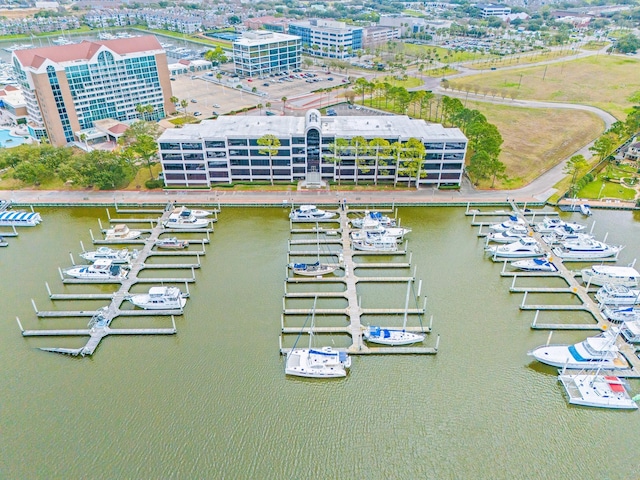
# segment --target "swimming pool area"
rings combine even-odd
[[[13,147],[18,146],[27,142],[27,139],[21,136],[15,136],[11,134],[9,129],[0,129],[0,148],[9,148]]]

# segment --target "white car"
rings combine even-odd
[[[218,104],[213,104],[213,107],[216,108],[220,108],[220,105]]]

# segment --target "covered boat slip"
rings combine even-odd
[[[313,311],[318,315],[338,315],[344,318],[348,324],[329,326],[321,325],[313,327],[313,333],[330,334],[347,334],[352,342],[349,346],[334,348],[334,350],[346,352],[351,355],[378,354],[435,354],[438,350],[439,336],[434,347],[429,347],[418,344],[410,346],[373,346],[366,343],[362,334],[367,327],[362,324],[362,316],[374,314],[385,315],[400,315],[407,312],[407,308],[378,308],[370,309],[362,308],[356,288],[357,284],[363,282],[393,283],[397,282],[414,284],[415,276],[405,276],[369,277],[356,275],[356,269],[377,268],[376,262],[358,263],[354,262],[354,256],[364,254],[385,255],[390,258],[396,256],[404,256],[406,252],[395,252],[391,254],[384,252],[357,252],[352,249],[349,235],[350,229],[350,220],[346,210],[340,210],[338,219],[328,219],[328,221],[340,221],[340,229],[332,229],[341,235],[336,239],[341,249],[332,249],[329,254],[339,258],[339,262],[342,267],[341,276],[331,275],[323,277],[287,277],[285,283],[285,292],[283,298],[283,313],[281,321],[280,354],[287,355],[292,349],[284,345],[285,335],[310,333],[310,327],[289,326],[286,320],[289,316],[309,315]],[[321,299],[331,302],[337,300],[346,300],[346,305],[333,308],[287,308],[287,302],[295,299],[308,301],[314,298]],[[425,312],[425,307],[409,309],[412,319],[412,325],[405,327],[407,331],[426,333],[431,332],[431,325],[415,326],[414,316],[422,316]],[[292,257],[313,256],[318,254],[317,250],[296,251],[291,249],[288,253],[290,262]],[[385,262],[380,264],[380,268],[407,268],[411,264],[405,261],[399,263]],[[310,287],[305,291],[288,291],[287,285],[315,285],[319,288]],[[290,225],[292,234],[322,231],[317,225],[312,229],[294,228]],[[338,284],[342,286],[337,290],[329,286]],[[417,297],[421,296],[419,283]],[[315,225],[316,221],[306,221]],[[293,240],[290,245],[295,244]]]
[[[601,307],[595,299],[590,295],[596,289],[592,288],[588,289],[580,281],[581,275],[570,269],[552,253],[551,247],[541,240],[542,234],[532,230],[530,236],[538,241],[544,251],[546,257],[552,257],[557,268],[557,272],[524,272],[508,270],[506,261],[502,260],[504,264],[500,275],[513,278],[510,289],[511,293],[519,293],[523,294],[519,309],[525,311],[532,310],[534,314],[530,327],[534,330],[585,330],[603,331],[611,326],[610,321],[602,314]],[[640,378],[640,360],[636,354],[635,349],[630,345],[619,334],[616,343],[621,354],[632,368],[615,370],[611,373],[621,377],[632,378]],[[561,323],[545,323],[540,317],[545,315],[545,312],[553,313],[555,318],[557,312],[565,312],[570,313],[585,312],[593,322]],[[569,304],[527,303],[529,294],[565,294],[577,299],[578,304]],[[565,285],[561,287],[543,287],[531,286],[521,287],[516,285],[518,279],[526,278],[561,278]],[[544,211],[540,212],[524,212],[514,201],[510,201],[512,211],[497,214],[503,216],[515,216],[531,225],[536,213],[539,217],[548,216],[553,212]],[[592,262],[601,263],[609,259],[593,259]],[[479,213],[467,210],[466,215],[475,215]],[[483,226],[491,223],[482,223]]]
[[[40,214],[35,212],[4,210],[6,211],[0,211],[0,226],[14,226],[18,227],[22,226],[26,226],[30,227],[38,225],[42,220]]]
[[[63,283],[97,283],[101,284],[115,282],[121,284],[117,290],[108,294],[73,293],[57,294],[52,293],[47,283],[47,291],[51,300],[109,300],[109,305],[97,310],[66,311],[68,310],[39,311],[33,300],[32,303],[37,317],[41,318],[93,316],[88,329],[42,330],[25,330],[17,317],[17,321],[23,336],[56,336],[89,335],[89,340],[84,347],[74,349],[51,347],[41,348],[41,350],[78,356],[92,355],[103,338],[108,335],[135,335],[158,334],[164,335],[177,333],[173,315],[181,315],[183,311],[182,306],[178,308],[143,310],[121,308],[123,302],[132,298],[131,288],[137,284],[153,284],[164,285],[173,283],[184,284],[188,295],[188,283],[195,282],[195,268],[200,268],[200,261],[196,264],[144,264],[148,257],[155,254],[204,254],[204,239],[202,242],[203,250],[199,252],[158,252],[154,249],[159,236],[167,231],[162,225],[162,221],[158,221],[149,231],[149,237],[141,241],[142,247],[129,265],[129,272],[126,277],[115,280],[95,280],[63,278]],[[110,328],[111,322],[118,317],[129,317],[158,316],[161,315],[172,315],[172,328],[137,328],[115,329]],[[166,269],[187,268],[191,270],[191,277],[165,278],[147,278],[138,276],[144,269],[153,267]],[[174,207],[169,203],[160,220],[168,218]],[[161,291],[165,292],[166,287],[150,287],[150,295]],[[118,243],[134,243],[136,240],[123,240]]]

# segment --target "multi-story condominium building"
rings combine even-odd
[[[249,77],[292,70],[301,67],[301,37],[259,30],[245,32],[242,37],[233,42],[233,58],[236,74]]]
[[[476,7],[480,10],[482,18],[487,18],[491,16],[499,16],[508,15],[511,13],[511,9],[509,6],[494,4],[488,3],[490,4],[477,4]]]
[[[347,58],[353,55],[355,51],[363,48],[363,27],[350,26],[342,22],[318,19],[311,19],[311,20],[299,22],[291,22],[289,25],[289,33],[293,35],[297,35],[301,37],[302,41],[303,52],[312,55],[331,58]]]
[[[283,116],[223,116],[211,121],[187,125],[180,129],[167,129],[158,140],[159,150],[166,186],[202,187],[240,181],[281,181],[314,180],[381,182],[391,183],[404,182],[419,186],[460,185],[468,140],[458,128],[449,128],[404,116],[321,116],[317,109],[306,111],[305,117]],[[425,146],[424,158],[413,159],[418,168],[407,168],[407,141],[415,138]],[[266,133],[277,137],[281,145],[270,154],[258,142]]]
[[[372,26],[364,28],[364,35],[363,44],[365,47],[369,47],[384,44],[391,40],[398,39],[400,38],[400,29],[395,27]]]
[[[170,101],[171,88],[166,55],[158,41],[153,35],[104,41],[86,41],[76,44],[14,51],[12,60],[18,81],[24,93],[29,120],[29,132],[36,139],[47,137],[52,145],[60,146],[79,140],[80,131],[92,128],[94,121],[109,118],[121,121],[133,120],[141,117],[135,106],[153,106],[153,113],[147,114],[146,119],[158,120],[175,111],[175,105]]]

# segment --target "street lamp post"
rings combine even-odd
[[[601,198],[602,192],[605,186],[605,182],[603,180],[598,196],[598,200],[602,199]]]

